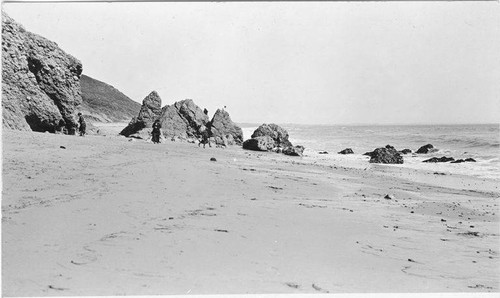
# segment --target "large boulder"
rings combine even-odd
[[[251,136],[251,138],[255,138],[261,136],[267,136],[271,137],[274,141],[276,147],[284,148],[288,147],[293,146],[289,140],[288,141],[289,136],[287,131],[279,126],[275,124],[263,124],[255,130]]]
[[[275,141],[269,136],[260,136],[253,138],[249,139],[244,142],[243,143],[243,149],[258,151],[270,151],[274,149],[275,147]]]
[[[243,144],[243,149],[262,151],[270,151],[279,153],[283,153],[287,155],[296,156],[302,156],[305,148],[302,146],[293,146],[291,142],[288,139],[289,136],[287,131],[279,126],[275,124],[263,124],[256,129],[252,135],[250,139],[246,140]]]
[[[128,125],[119,133],[127,137],[136,134],[140,137],[147,138],[151,129],[151,127],[155,120],[159,119],[162,113],[161,103],[161,99],[156,91],[152,91],[149,95],[144,98],[141,108],[137,117],[132,119]]]
[[[283,149],[282,152],[283,154],[293,156],[303,156],[303,153],[306,147],[299,145],[296,146],[290,146]]]
[[[243,133],[241,128],[232,122],[228,112],[222,109],[218,109],[212,118],[210,128],[211,134],[215,139],[216,144],[223,145],[242,145],[243,141]]]
[[[418,154],[425,154],[436,151],[436,150],[432,144],[428,144],[419,148],[416,152]]]
[[[81,95],[80,78],[82,71],[82,65],[80,61],[60,49],[57,44],[40,36],[27,31],[2,11],[2,95],[3,127],[12,129],[55,132],[64,128],[70,133],[74,133],[77,125],[75,111],[82,101]]]
[[[403,164],[403,157],[392,146],[387,146],[384,148],[378,148],[371,152],[370,153],[371,158],[369,162],[372,163],[394,164]]]
[[[201,131],[210,126],[208,116],[194,103],[192,99],[187,99],[175,103],[169,106],[165,106],[162,110],[160,120],[162,127],[163,135],[170,138],[191,139],[199,138],[201,135]]]

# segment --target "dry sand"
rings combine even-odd
[[[195,144],[168,142],[159,145],[113,136],[93,136],[82,137],[3,130],[2,262],[3,296],[203,294],[286,293],[440,292],[499,292],[499,248],[498,181],[451,175],[440,175],[396,167],[366,164],[366,168],[350,167],[348,162],[327,166],[300,158],[268,153],[245,151],[240,148],[200,148]],[[393,199],[384,199],[389,193]]]

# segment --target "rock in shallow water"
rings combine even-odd
[[[454,158],[452,157],[448,157],[444,156],[440,158],[435,157],[422,161],[428,163],[432,163],[445,162],[454,161]]]
[[[374,150],[374,151],[370,153],[371,158],[369,162],[372,163],[394,164],[403,164],[403,158],[393,147],[391,148],[378,148]]]
[[[435,148],[434,147],[432,144],[428,144],[426,145],[425,145],[419,148],[416,152],[416,153],[421,154],[427,154],[427,153],[435,151],[436,150],[431,150]]]
[[[351,148],[347,148],[343,150],[337,153],[340,154],[345,154],[343,155],[348,154],[354,154],[353,150]]]

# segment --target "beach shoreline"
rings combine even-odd
[[[387,165],[352,162],[349,157],[337,157],[327,163],[315,158],[300,158],[271,153],[249,151],[233,146],[226,148],[199,148],[197,144],[167,141],[158,146],[142,140],[124,138],[110,131],[106,135],[81,137],[9,130],[3,129],[3,193],[2,200],[3,296],[138,295],[168,294],[381,293],[410,292],[499,292],[499,245],[498,180]]]

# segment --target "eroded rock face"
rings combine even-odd
[[[285,148],[291,146],[293,146],[289,140],[288,141],[289,136],[287,131],[279,126],[275,124],[263,124],[257,128],[252,135],[251,138],[262,136],[268,136],[273,139],[275,143],[274,147],[278,147]]]
[[[403,164],[403,157],[392,146],[387,146],[384,148],[378,148],[374,150],[375,151],[369,153],[371,157],[370,161],[368,162],[373,163],[394,164]],[[365,153],[365,155],[369,155],[367,154]]]
[[[302,146],[293,146],[291,142],[288,139],[288,133],[286,130],[275,124],[263,124],[255,130],[250,139],[246,140],[243,144],[243,149],[262,151],[270,151],[278,153],[283,153],[287,155],[296,156],[302,156],[305,148]]]
[[[242,145],[243,141],[243,133],[241,128],[234,123],[232,121],[227,111],[218,108],[211,121],[210,129],[212,135],[215,139],[216,144],[221,145]]]
[[[64,127],[70,133],[74,133],[77,123],[74,109],[82,103],[80,81],[80,76],[82,72],[82,65],[80,61],[60,49],[57,44],[40,36],[27,31],[2,11],[2,93],[3,127],[12,129],[56,132]]]
[[[169,138],[176,137],[182,139],[188,139],[199,138],[204,127],[209,128],[209,117],[194,103],[192,99],[187,99],[175,103],[169,106],[165,106],[162,110],[160,120],[162,127],[162,132],[164,136]]]
[[[299,145],[296,146],[290,146],[283,149],[282,153],[286,155],[295,156],[303,156],[303,153],[306,147]]]
[[[162,134],[165,138],[173,140],[180,140],[193,141],[193,139],[199,138],[204,127],[209,127],[210,125],[208,117],[190,98],[161,108],[161,97],[154,91],[143,100],[143,104],[138,116],[132,120],[126,128],[124,128],[120,134],[126,136],[133,136],[145,139],[149,138],[153,122],[158,119],[160,120]]]
[[[274,149],[275,147],[275,141],[269,136],[260,136],[246,140],[243,144],[243,149],[258,151],[270,151]]]
[[[138,134],[138,137],[143,137],[147,138],[151,129],[150,129],[155,120],[159,119],[161,115],[162,111],[161,106],[161,99],[156,91],[152,91],[149,95],[144,98],[141,108],[137,117],[132,119],[128,126],[123,129],[120,134],[128,137],[134,134]]]

